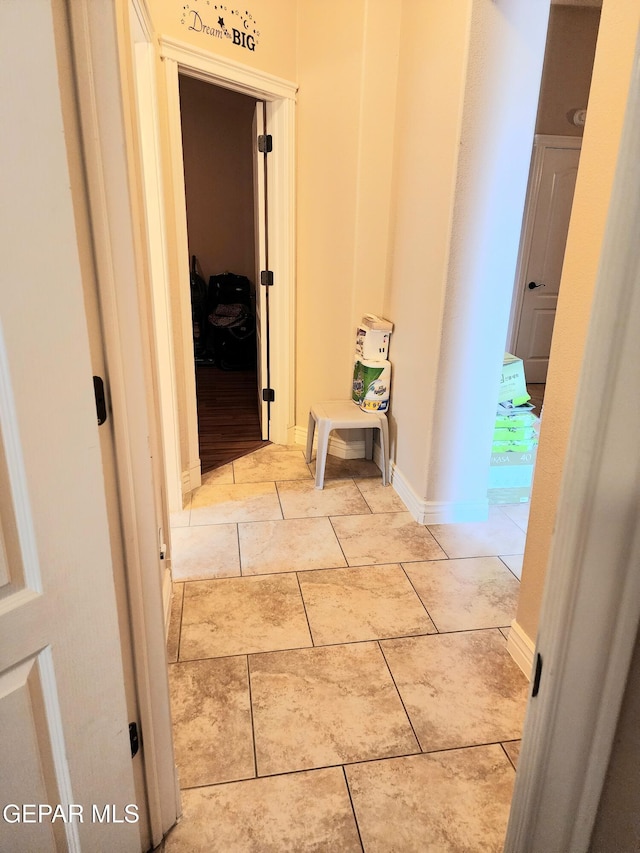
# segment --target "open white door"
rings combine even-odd
[[[265,102],[257,101],[253,126],[254,150],[254,209],[255,213],[256,273],[255,277],[256,287],[255,299],[256,315],[257,373],[258,406],[261,428],[261,438],[265,440],[269,439],[270,404],[269,400],[270,378],[269,327],[269,289],[268,278],[262,283],[262,273],[268,271],[267,218],[267,146],[259,141],[266,139]]]
[[[94,850],[137,851],[140,847],[105,493],[78,248],[60,96],[52,8],[47,3],[0,3],[0,60],[2,67],[2,186],[3,277],[0,292],[0,708],[0,798],[5,814],[0,823],[0,849],[13,851]],[[37,804],[61,805],[56,822],[38,819]],[[18,34],[29,30],[29,52]]]
[[[526,247],[519,277],[522,305],[514,353],[523,359],[527,381],[534,383],[544,383],[546,378],[563,262],[580,154],[580,139],[559,137],[557,143],[550,137],[538,137],[535,142],[532,173],[527,200],[527,217],[532,217],[529,221],[529,233],[525,233]]]

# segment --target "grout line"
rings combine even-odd
[[[441,633],[437,626],[436,622],[431,615],[426,605],[422,599],[418,591],[415,587],[412,581],[405,568],[403,563],[399,563],[404,574],[419,600],[425,611],[428,617],[432,623],[437,633]]]
[[[488,746],[499,746],[504,750],[503,743],[513,742],[512,738],[506,741],[494,741],[434,749],[423,751],[402,753],[395,755],[384,755],[368,758],[362,758],[336,764],[322,765],[287,770],[234,780],[228,780],[206,784],[181,787],[181,791],[223,786],[243,782],[251,782],[264,779],[274,778],[337,768],[344,768],[360,764],[365,764],[384,761],[391,761],[406,758],[416,758],[464,750],[482,748]]]
[[[410,726],[419,749],[422,753],[422,746],[419,739],[412,722],[399,689],[381,645],[380,641],[376,641],[379,648],[399,698]]]
[[[500,745],[508,760],[512,766],[515,772],[516,771],[517,773],[517,768],[515,764],[509,755],[504,745],[505,742],[500,742]],[[506,741],[509,742],[513,742],[511,741]]]
[[[280,494],[278,487],[278,481],[273,481],[274,486],[279,505],[282,518],[279,520],[285,520],[285,515]]]
[[[339,537],[335,529],[331,516],[326,516],[329,520],[332,530],[337,541],[346,564],[346,566],[339,568],[344,568],[351,567]]]
[[[182,638],[183,616],[184,611],[185,591],[184,582],[182,582],[182,588],[180,608],[179,623],[178,639],[176,653],[176,662],[180,661],[180,650]]]
[[[249,656],[247,653],[246,658],[247,675],[249,699],[249,704],[251,724],[252,737],[254,764],[254,777],[257,778],[257,756],[255,736],[255,727],[253,709],[250,668],[249,663]]]
[[[315,647],[316,645],[308,614],[304,597],[301,586],[298,571],[295,574],[305,615],[307,623],[312,644],[312,647]]]
[[[342,769],[346,787],[353,814],[355,824],[361,848],[364,852],[364,847],[358,822],[354,804],[351,792],[349,785],[345,767],[346,766],[342,765]]]
[[[240,577],[244,576],[243,575],[242,570],[242,560],[240,543],[239,530],[239,523],[235,523],[236,529],[237,547],[238,555],[238,561],[239,565]]]
[[[521,578],[519,578],[516,574],[501,557],[497,557],[503,564],[506,568],[516,579],[520,584],[521,582]],[[506,556],[520,556],[518,555],[503,555]]]
[[[445,553],[446,559],[452,559],[452,558],[445,549],[436,536],[430,528],[430,526],[425,524],[424,526],[425,528],[433,538],[436,543],[441,549]]]
[[[334,642],[317,644],[313,643],[313,635],[311,635],[313,646],[298,646],[272,649],[232,652],[227,654],[183,659],[179,661],[180,663],[231,658],[246,655],[265,655],[276,654],[293,651],[309,651],[313,649],[322,649],[371,643],[390,642],[407,639],[419,639],[425,637],[442,637],[457,634],[467,634],[488,631],[498,631],[501,637],[505,639],[499,627],[492,627],[461,629],[456,630],[407,634],[399,634],[387,637],[374,637],[358,640],[342,640]]]

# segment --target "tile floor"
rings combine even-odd
[[[176,757],[182,791],[183,817],[163,842],[165,853],[323,851],[331,852],[500,851],[504,839],[528,689],[527,681],[506,651],[507,629],[515,615],[529,506],[492,508],[488,522],[424,527],[415,523],[391,487],[382,488],[377,467],[369,461],[328,459],[325,490],[314,490],[313,465],[307,466],[301,449],[270,446],[208,474],[184,510],[172,519],[174,590],[168,643]]]

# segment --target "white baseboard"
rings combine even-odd
[[[488,500],[471,502],[453,501],[446,502],[440,501],[423,501],[424,521],[425,525],[482,521],[487,521],[489,507]]]
[[[329,454],[344,459],[365,458],[365,443],[364,438],[357,440],[347,441],[334,434],[330,435],[328,450]],[[300,426],[295,426],[295,443],[306,446],[308,428]],[[317,439],[314,437],[314,448],[317,448]]]
[[[417,522],[424,525],[476,521],[485,521],[488,516],[488,501],[468,502],[442,502],[428,501],[418,495],[397,466],[392,462],[390,466],[390,479],[395,490]],[[381,466],[381,452],[379,446],[374,445],[374,458],[378,457],[377,462]]]
[[[424,523],[421,519],[423,502],[407,481],[398,467],[391,460],[389,473],[390,483],[413,517],[419,523]],[[374,444],[374,458],[381,468],[382,462],[382,452],[379,445]]]
[[[535,644],[522,629],[518,622],[514,619],[511,625],[507,642],[507,650],[513,659],[530,681],[532,671],[535,651]]]
[[[201,487],[201,463],[198,458],[197,462],[190,466],[190,468],[183,471],[181,476],[182,488],[182,494],[184,495],[188,494],[195,489]]]
[[[394,489],[416,521],[422,525],[433,524],[478,521],[485,521],[488,516],[488,500],[473,502],[441,502],[427,501],[416,493],[395,463],[391,461],[389,476]],[[329,442],[329,454],[344,459],[365,458],[365,439],[346,441],[332,433]],[[301,426],[295,426],[295,443],[306,445],[307,429]],[[373,460],[382,470],[382,451],[374,436],[373,451]],[[314,439],[314,449],[316,444]]]

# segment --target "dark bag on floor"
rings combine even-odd
[[[208,293],[208,303],[212,308],[220,304],[230,304],[234,303],[238,304],[251,305],[251,284],[247,277],[228,272],[216,275],[211,276],[209,280]]]
[[[208,303],[211,308],[207,316],[207,350],[217,366],[225,370],[239,370],[254,367],[256,358],[255,327],[255,318],[251,301],[251,283],[246,277],[230,273],[224,273],[210,278],[209,282]]]

